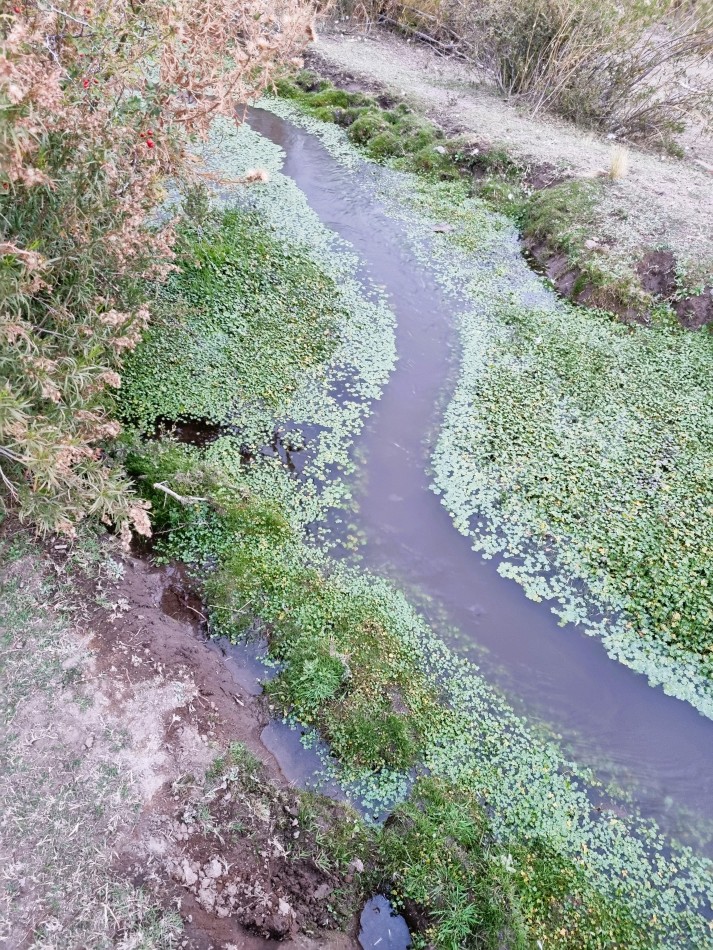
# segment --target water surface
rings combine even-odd
[[[429,487],[429,458],[443,400],[451,388],[457,345],[455,317],[459,303],[443,291],[432,268],[424,266],[405,225],[387,212],[377,193],[389,172],[366,164],[359,169],[342,167],[313,135],[264,110],[250,110],[249,125],[285,150],[284,173],[297,183],[324,224],[351,243],[362,259],[364,279],[384,288],[397,319],[398,363],[358,445],[364,460],[357,482],[358,526],[366,538],[362,553],[367,567],[418,593],[424,614],[438,627],[444,619],[460,632],[456,646],[477,648],[482,672],[502,688],[513,705],[562,735],[580,763],[602,766],[632,791],[641,812],[665,825],[676,808],[691,813],[690,825],[713,816],[713,723],[685,703],[649,686],[645,678],[608,657],[601,643],[570,624],[561,628],[547,604],[529,601],[519,585],[497,574],[497,561],[483,559],[455,529],[448,514]]]

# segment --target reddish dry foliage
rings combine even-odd
[[[163,280],[172,268],[175,221],[151,228],[146,225],[163,196],[165,179],[187,181],[185,157],[190,138],[204,136],[216,115],[234,115],[236,103],[247,101],[269,83],[275,66],[297,57],[312,35],[313,9],[308,0],[98,0],[94,2],[25,0],[0,16],[0,382],[0,475],[5,493],[38,528],[72,533],[77,522],[90,513],[117,524],[125,540],[131,528],[143,534],[151,533],[145,503],[135,497],[121,471],[102,451],[101,442],[117,437],[120,428],[111,418],[107,388],[120,386],[121,357],[135,346],[149,318],[143,289],[145,280]]]

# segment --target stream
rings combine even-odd
[[[389,215],[376,193],[371,176],[381,171],[365,164],[362,172],[339,164],[315,136],[266,111],[250,109],[249,125],[286,151],[283,173],[294,180],[324,224],[351,244],[362,260],[364,281],[383,288],[397,320],[398,363],[357,445],[362,461],[355,493],[358,505],[357,526],[366,540],[360,552],[366,567],[388,577],[414,596],[425,616],[444,637],[453,628],[452,646],[473,655],[486,676],[502,690],[513,707],[561,737],[574,758],[615,780],[629,792],[642,814],[666,826],[677,809],[692,827],[703,819],[713,819],[713,723],[687,704],[649,686],[645,678],[608,657],[600,642],[572,625],[561,627],[547,604],[530,602],[517,584],[497,574],[497,560],[486,560],[472,550],[470,541],[456,530],[447,511],[430,488],[429,458],[444,396],[448,394],[456,366],[458,339],[453,316],[459,302],[442,291],[435,274],[416,254],[405,224]]]

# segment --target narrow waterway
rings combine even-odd
[[[666,824],[672,809],[690,810],[691,827],[702,818],[713,819],[713,723],[684,703],[650,687],[644,677],[608,658],[600,642],[573,626],[561,627],[547,605],[530,602],[519,586],[497,574],[497,562],[483,559],[455,529],[448,514],[429,487],[430,442],[437,428],[439,406],[451,383],[457,341],[454,313],[459,304],[441,290],[434,273],[418,259],[404,224],[389,215],[377,197],[373,176],[381,173],[367,166],[361,171],[341,166],[314,136],[264,110],[250,110],[249,125],[283,148],[286,154],[283,172],[295,181],[325,225],[351,243],[363,262],[364,277],[384,288],[397,319],[398,364],[358,446],[364,460],[358,483],[358,527],[365,534],[364,560],[370,568],[419,593],[428,619],[455,626],[461,644],[485,650],[478,660],[484,673],[501,687],[514,705],[564,735],[580,764],[608,764],[622,785],[630,789],[642,813]]]

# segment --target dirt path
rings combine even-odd
[[[503,99],[472,70],[458,60],[443,58],[427,47],[375,29],[366,34],[336,32],[321,34],[311,53],[312,61],[330,74],[349,74],[407,100],[447,130],[473,134],[475,140],[504,145],[514,154],[537,164],[551,164],[568,170],[577,177],[593,177],[608,172],[613,142],[551,118],[533,118]],[[705,277],[713,273],[713,142],[700,136],[689,144],[687,160],[669,159],[640,150],[631,150],[629,175],[608,187],[602,211],[609,219],[618,244],[631,256],[639,257],[642,249],[667,246],[686,267],[696,267]]]

